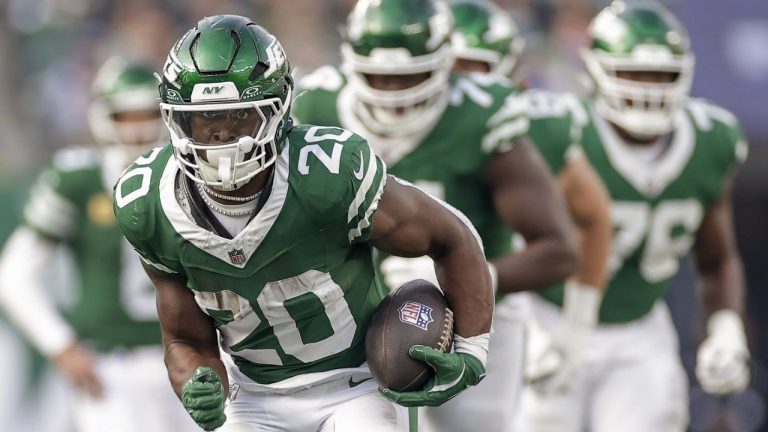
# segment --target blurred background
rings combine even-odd
[[[202,16],[224,13],[235,13],[249,16],[278,36],[299,74],[305,74],[323,64],[338,62],[339,29],[354,0],[121,0],[0,0],[0,245],[16,224],[31,181],[55,150],[68,145],[91,143],[86,116],[90,83],[95,70],[107,57],[117,54],[144,61],[160,69],[173,42]],[[689,30],[697,60],[693,95],[711,99],[737,114],[751,143],[749,160],[740,172],[735,189],[735,222],[749,286],[747,325],[754,361],[752,386],[746,393],[722,399],[704,395],[691,377],[691,431],[768,431],[765,406],[768,399],[768,259],[768,159],[768,0],[667,0],[669,4]],[[602,0],[496,0],[499,5],[512,12],[527,42],[523,62],[525,75],[531,86],[584,93],[579,48],[586,42],[585,29],[595,11],[609,2]],[[64,422],[34,401],[50,399],[57,386],[35,354],[26,349],[0,321],[0,371],[14,380],[15,390],[0,392],[0,425],[7,416],[49,417],[55,426],[52,430],[67,430]],[[695,294],[695,282],[689,267],[679,275],[668,297],[682,340],[683,359],[690,371],[702,330]]]

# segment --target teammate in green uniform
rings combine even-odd
[[[271,429],[298,431],[406,431],[407,413],[393,401],[407,406],[440,404],[483,379],[493,302],[490,278],[479,239],[464,216],[406,183],[387,175],[386,167],[361,137],[341,128],[307,125],[294,127],[289,115],[294,87],[287,58],[276,38],[245,17],[223,15],[205,18],[179,40],[168,57],[161,86],[161,109],[172,139],[172,147],[156,148],[137,160],[115,185],[115,211],[121,230],[138,251],[155,285],[170,380],[186,409],[202,428],[232,431]],[[401,393],[382,388],[380,395],[365,362],[364,337],[370,316],[385,293],[375,276],[372,253],[374,246],[385,252],[413,256],[428,254],[437,262],[446,298],[454,313],[456,335],[452,354],[414,346],[410,355],[433,366],[437,374],[421,391]]]
[[[510,294],[497,301],[488,365],[488,379],[462,397],[439,407],[425,410],[423,430],[482,431],[509,431],[517,414],[522,385],[524,365],[539,391],[551,391],[568,386],[583,366],[583,347],[596,323],[602,290],[605,284],[607,262],[612,230],[608,195],[594,171],[578,149],[578,125],[584,120],[574,119],[572,105],[580,104],[575,96],[529,89],[524,94],[528,101],[529,137],[557,178],[572,218],[580,235],[581,262],[578,271],[567,282],[566,320],[550,335],[546,334],[526,339],[538,342],[524,350],[519,349],[519,335],[525,327],[528,333],[541,330],[530,317],[529,293]],[[524,42],[512,18],[489,0],[455,0],[450,2],[455,24],[452,40],[456,59],[453,69],[461,72],[500,75],[514,80]],[[547,336],[547,343],[538,343]]]
[[[359,2],[348,18],[347,39],[341,49],[344,62],[342,69],[325,65],[300,82],[301,91],[294,106],[294,116],[298,122],[340,126],[362,134],[388,165],[391,172],[461,210],[472,221],[483,239],[488,258],[492,259],[492,274],[497,274],[498,290],[503,293],[541,287],[561,280],[575,268],[575,248],[563,204],[537,151],[523,138],[528,130],[525,101],[506,80],[491,76],[452,74],[451,70],[454,59],[450,43],[452,20],[448,6],[433,0],[385,0],[378,2]],[[426,260],[403,260],[390,256],[382,265],[387,280],[408,280],[410,275],[425,273],[415,268]],[[522,233],[530,246],[523,254],[510,255],[511,245],[508,225]],[[392,260],[405,263],[388,265]]]
[[[74,418],[78,432],[191,430],[195,426],[178,405],[164,375],[160,330],[154,304],[154,293],[128,243],[124,241],[115,222],[110,192],[120,174],[130,162],[147,149],[159,144],[165,135],[156,99],[156,82],[151,69],[114,57],[101,68],[94,83],[90,115],[92,130],[101,147],[65,149],[57,153],[50,168],[42,173],[32,191],[24,212],[24,224],[16,230],[7,244],[0,263],[0,306],[37,349],[46,356],[73,385]],[[78,282],[74,304],[60,313],[53,303],[50,287],[60,281],[42,280],[60,245],[72,255]]]
[[[696,375],[705,392],[724,394],[743,390],[749,381],[748,353],[742,320],[744,285],[741,262],[732,233],[730,193],[734,171],[746,156],[746,145],[736,118],[726,110],[704,101],[689,98],[694,62],[685,30],[672,14],[656,2],[615,2],[598,14],[590,26],[591,48],[582,55],[596,87],[594,97],[583,104],[586,121],[580,140],[584,152],[611,194],[615,240],[609,264],[611,276],[600,310],[600,323],[589,343],[589,367],[579,379],[579,385],[564,393],[544,395],[528,390],[523,399],[524,428],[533,431],[618,431],[685,431],[687,422],[687,383],[678,355],[677,337],[662,298],[671,278],[677,273],[680,258],[692,250],[704,292],[704,301],[708,316],[707,335],[698,352]],[[534,304],[537,317],[545,327],[553,327],[561,318],[557,305],[562,304],[563,290],[553,290]]]
[[[346,41],[342,48],[343,68],[324,67],[304,79],[299,86],[308,91],[296,101],[295,116],[301,122],[339,125],[364,135],[389,165],[391,171],[462,210],[480,231],[494,270],[498,270],[498,290],[502,293],[542,287],[562,280],[574,270],[573,252],[565,210],[558,200],[548,172],[535,149],[523,137],[527,132],[526,102],[505,78],[493,75],[473,75],[451,73],[454,58],[451,43],[451,12],[439,1],[394,1],[360,2],[349,17]],[[395,287],[404,281],[418,277],[435,280],[433,265],[429,259],[406,259],[387,256],[379,267],[388,286]],[[513,344],[496,351],[502,363],[522,363],[522,319],[495,319],[493,338],[508,338]],[[470,415],[450,420],[450,427],[456,430],[493,430],[508,421],[498,413],[513,412],[501,409],[479,421]],[[496,368],[509,373],[508,377],[486,381],[481,386],[503,389],[495,395],[503,400],[515,399],[520,387],[520,368]],[[511,254],[510,226],[515,227],[526,239],[530,247],[520,254]],[[474,404],[479,398],[469,397],[448,405]],[[435,425],[439,431],[447,425]]]

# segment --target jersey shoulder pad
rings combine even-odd
[[[585,108],[576,95],[566,92],[557,92],[539,89],[530,89],[523,92],[528,104],[528,114],[531,120],[538,119],[567,119],[583,125],[589,120]]]
[[[521,93],[508,79],[499,76],[479,74],[453,74],[451,80],[450,99],[449,103],[462,119],[462,124],[474,128],[481,134],[481,149],[483,153],[488,154],[506,151],[511,148],[512,144],[527,133],[529,125],[527,113],[527,102]]]
[[[339,69],[330,65],[326,65],[305,76],[298,81],[296,92],[297,96],[293,102],[292,113],[293,118],[299,123],[312,124],[335,124],[335,107],[339,92],[346,83],[346,79]]]
[[[729,169],[733,166],[739,165],[745,161],[748,154],[748,146],[739,121],[733,113],[726,109],[704,99],[694,98],[689,100],[686,106],[686,110],[692,121],[695,129],[697,144],[712,150],[714,158],[723,163],[724,169]]]
[[[475,110],[494,112],[499,108],[510,94],[520,94],[519,90],[513,85],[512,81],[502,76],[488,74],[470,73],[452,73],[450,79],[450,105],[462,109]]]
[[[542,90],[529,90],[524,93],[528,104],[528,112],[530,127],[528,136],[544,158],[553,173],[558,174],[567,164],[570,156],[576,152],[581,134],[581,129],[588,120],[586,112],[576,96],[569,93],[560,93]]]
[[[69,238],[77,231],[85,205],[94,194],[105,192],[101,175],[101,155],[96,149],[78,147],[61,150],[54,155],[51,165],[42,172],[31,189],[23,214],[25,224],[37,232],[53,240],[60,240]]]
[[[102,189],[101,171],[102,159],[101,152],[94,148],[80,147],[74,147],[61,150],[54,155],[50,168],[41,175],[40,180],[47,180],[49,185],[63,196],[70,198],[81,196],[87,191],[95,188]]]
[[[169,161],[173,156],[173,151],[170,145],[151,150],[140,157],[125,170],[115,185],[113,193],[114,210],[118,225],[123,234],[137,249],[141,249],[145,242],[154,236],[157,219],[162,213],[160,199],[161,199],[160,180]]]
[[[386,180],[386,166],[371,149],[366,140],[350,131],[341,128],[304,125],[293,128],[290,137],[289,176],[292,189],[303,205],[324,222],[341,220],[345,222],[349,241],[368,240],[373,215],[378,205]]]

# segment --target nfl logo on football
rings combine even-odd
[[[244,263],[245,263],[246,259],[243,249],[234,249],[228,252],[228,253],[231,263],[236,265],[240,265]]]
[[[426,331],[429,323],[433,322],[432,313],[432,308],[423,304],[411,301],[405,301],[398,310],[399,312],[399,318],[401,322],[420,328]]]

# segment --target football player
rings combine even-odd
[[[506,81],[493,76],[451,74],[454,57],[450,43],[452,16],[446,4],[433,0],[384,0],[375,2],[359,1],[349,17],[345,43],[341,47],[343,64],[341,69],[326,65],[304,78],[300,86],[304,91],[295,101],[294,114],[296,121],[345,127],[365,136],[376,152],[389,164],[391,172],[455,206],[469,217],[483,238],[496,288],[503,293],[542,287],[561,280],[576,268],[575,244],[563,203],[539,154],[524,137],[528,129],[526,101]],[[429,259],[406,259],[387,257],[382,264],[386,281],[392,289],[405,281],[435,273]],[[513,226],[522,233],[529,246],[523,254],[510,255],[511,244],[508,226]]]
[[[540,392],[568,387],[584,365],[583,359],[586,342],[597,321],[597,314],[604,285],[612,230],[608,195],[599,179],[577,146],[580,118],[574,118],[574,108],[579,102],[574,96],[529,89],[525,94],[528,99],[529,137],[557,178],[572,218],[578,229],[582,261],[578,270],[561,289],[565,290],[564,320],[552,334],[526,339],[535,343],[527,347],[525,366]],[[517,343],[515,337],[529,317],[529,294],[512,294],[499,300],[495,311],[487,380],[468,392],[466,396],[439,407],[425,410],[424,423],[428,430],[476,431],[510,431],[517,411],[522,380],[523,352],[514,349]],[[450,3],[455,23],[452,39],[456,60],[453,70],[470,73],[493,74],[512,78],[518,68],[523,41],[512,18],[491,2],[480,0],[455,0]],[[529,320],[527,329],[530,334],[541,328]],[[544,336],[549,338],[545,343],[541,343]]]
[[[290,115],[293,85],[289,63],[278,40],[246,17],[223,15],[205,18],[179,40],[169,54],[160,88],[162,115],[171,134],[172,146],[154,149],[137,160],[124,174],[115,187],[115,210],[119,226],[139,254],[155,287],[170,379],[185,408],[203,429],[229,431],[253,430],[328,431],[390,431],[407,429],[407,411],[391,401],[410,406],[440,404],[483,379],[493,304],[491,282],[479,239],[464,216],[414,187],[387,174],[386,167],[360,136],[342,128],[306,125],[294,127]],[[411,348],[410,355],[435,367],[436,375],[422,390],[402,393],[376,387],[365,362],[364,337],[371,314],[385,293],[374,274],[373,246],[388,253],[411,256],[427,254],[435,260],[444,292],[455,316],[455,352],[445,353],[419,346]]]
[[[342,47],[342,70],[327,66],[306,77],[300,85],[308,91],[297,99],[294,113],[298,121],[338,125],[362,134],[389,165],[392,172],[455,206],[470,218],[483,239],[499,294],[541,287],[561,281],[575,270],[575,243],[571,236],[567,215],[547,168],[536,150],[524,137],[528,131],[527,104],[506,79],[494,75],[452,74],[454,55],[451,44],[452,18],[449,8],[441,2],[425,1],[384,0],[380,2],[360,1],[349,17],[345,43]],[[494,339],[503,334],[513,343],[496,352],[506,365],[507,377],[486,381],[483,386],[499,387],[508,400],[514,400],[520,386],[523,346],[522,319],[503,317],[494,320]],[[395,288],[411,278],[435,279],[433,263],[427,258],[409,259],[386,257],[380,267],[388,287]],[[510,227],[514,227],[526,240],[529,248],[518,254],[511,254]],[[485,416],[482,425],[471,422],[465,427],[474,430],[478,427],[492,430],[507,421],[501,415]],[[510,316],[523,315],[516,304],[505,304]],[[473,405],[475,397],[461,401]],[[451,427],[460,429],[459,422],[451,422]]]
[[[64,149],[54,156],[52,166],[43,172],[32,190],[24,211],[24,222],[9,239],[0,261],[0,305],[11,320],[40,352],[74,385],[73,408],[76,429],[84,432],[193,430],[195,425],[180,407],[165,377],[158,320],[154,304],[154,292],[130,246],[122,237],[114,219],[110,192],[122,171],[139,155],[162,142],[165,135],[156,96],[157,82],[150,68],[114,57],[104,64],[96,76],[89,115],[93,134],[101,146]],[[74,304],[61,313],[53,303],[49,286],[60,282],[42,280],[60,245],[73,256],[78,283]]]
[[[569,392],[546,394],[526,389],[522,405],[524,430],[537,431],[642,431],[686,431],[688,381],[678,357],[678,341],[663,296],[671,278],[677,273],[681,256],[693,251],[707,314],[707,335],[697,354],[696,377],[705,391],[717,394],[740,392],[749,382],[748,352],[742,319],[744,282],[741,260],[735,244],[731,216],[731,193],[734,171],[746,157],[747,147],[736,117],[724,109],[706,101],[689,97],[695,63],[685,29],[669,11],[655,1],[614,2],[595,17],[589,28],[591,47],[583,52],[583,60],[595,86],[595,94],[582,105],[587,121],[579,139],[584,152],[605,184],[611,197],[615,240],[609,263],[610,279],[599,313],[600,323],[590,339],[588,367]],[[563,304],[562,292],[548,291],[534,303],[535,316],[548,329],[565,319],[558,306]]]

